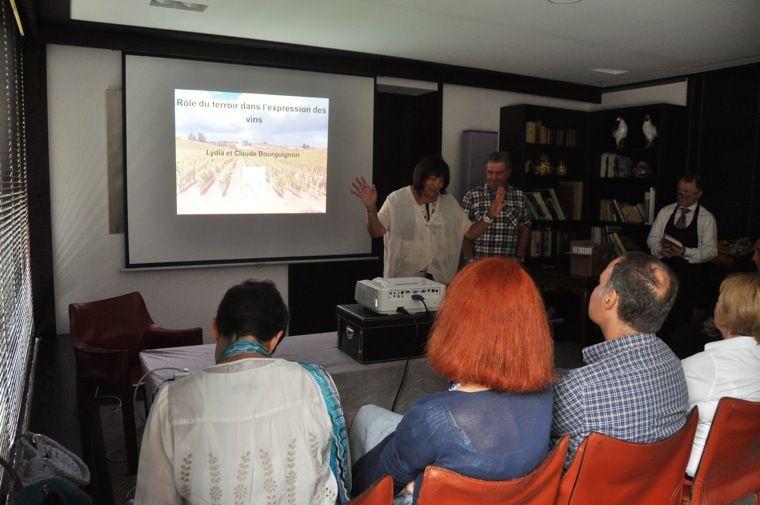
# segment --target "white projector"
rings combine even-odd
[[[409,312],[424,312],[426,308],[431,311],[437,310],[441,305],[446,289],[445,285],[425,278],[417,277],[385,278],[378,277],[372,280],[361,280],[356,283],[355,292],[355,298],[358,303],[377,313],[384,314],[396,314],[399,307],[403,307]]]

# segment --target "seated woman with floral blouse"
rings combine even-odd
[[[329,376],[316,365],[286,361],[271,356],[286,331],[288,314],[282,298],[271,281],[246,281],[230,289],[221,300],[211,331],[216,341],[216,365],[161,389],[151,409],[142,441],[135,500],[136,505],[193,504],[225,504],[306,503],[330,505],[347,502],[350,481],[346,433],[337,393]]]

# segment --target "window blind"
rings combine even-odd
[[[0,43],[0,107],[2,111],[0,115],[0,454],[7,460],[11,444],[18,434],[24,401],[33,331],[29,236],[27,170],[22,48],[13,13],[7,0],[0,0],[0,13],[2,17],[2,39]]]

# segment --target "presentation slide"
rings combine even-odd
[[[177,215],[219,214],[302,214],[326,212],[329,99],[325,98],[202,90],[174,89]]]
[[[371,77],[334,74],[269,67],[124,54],[124,71],[125,261],[126,269],[219,264],[320,261],[324,259],[362,258],[371,255],[372,243],[367,233],[363,207],[349,192],[354,177],[372,178],[375,81]]]

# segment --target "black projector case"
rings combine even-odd
[[[336,305],[338,344],[338,348],[358,362],[363,364],[406,359],[408,357],[417,357],[424,356],[429,330],[436,314],[423,312],[409,315],[403,314],[384,315],[376,313],[358,304]],[[417,337],[417,329],[412,317],[416,320],[420,332]]]

